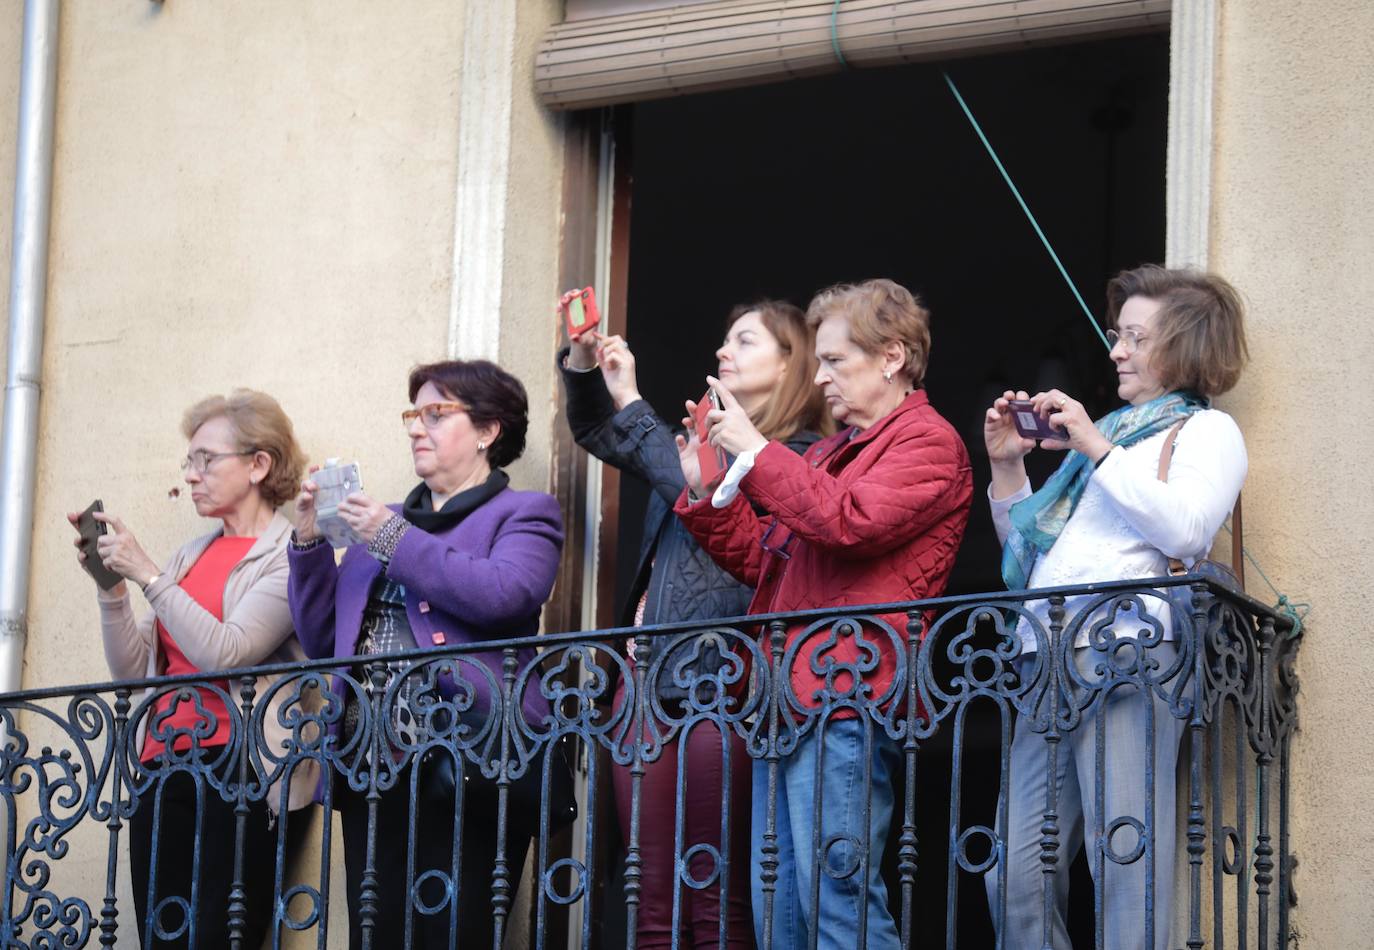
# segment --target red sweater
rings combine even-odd
[[[179,586],[217,620],[223,620],[223,593],[229,574],[258,540],[252,537],[221,537],[214,540],[180,581]],[[143,747],[141,760],[147,762],[162,753],[165,743],[151,735],[154,718],[172,708],[172,713],[159,730],[184,729],[188,731],[209,730],[209,719],[199,711],[194,700],[177,701],[178,690],[170,690],[158,698],[156,705],[158,711],[149,721],[150,734]],[[196,690],[202,710],[214,716],[215,726],[213,734],[205,734],[200,741],[201,748],[223,745],[229,741],[229,715],[224,702],[217,694],[207,690]],[[168,676],[203,672],[188,660],[175,640],[159,620],[156,625],[156,632],[165,665],[161,672]],[[182,734],[174,742],[178,752],[190,748],[190,737]],[[215,684],[229,692],[230,688],[225,680],[218,680]]]
[[[725,509],[714,509],[707,500],[690,505],[684,492],[674,509],[699,542],[719,564],[744,583],[757,588],[749,610],[754,614],[914,600],[943,594],[968,520],[973,489],[968,452],[952,426],[930,406],[925,391],[917,390],[896,409],[864,431],[845,430],[812,446],[802,457],[772,441],[758,455],[738,497]],[[810,636],[791,665],[791,683],[801,705],[818,706],[815,694],[826,686],[826,663],[854,664],[862,652],[852,636],[831,637],[823,630]],[[878,668],[859,674],[871,698],[881,698],[892,685],[897,657],[888,637],[869,627],[864,636],[879,646]],[[883,617],[904,641],[907,616],[896,614]],[[833,688],[842,694],[853,686],[853,674],[839,674]],[[787,632],[789,648],[806,630],[796,625]]]

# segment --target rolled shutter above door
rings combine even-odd
[[[536,59],[536,85],[543,103],[554,109],[577,109],[737,87],[838,71],[844,67],[835,48],[849,67],[871,67],[937,59],[1168,28],[1172,0],[843,0],[837,12],[834,0],[719,0],[710,2],[568,22],[552,27],[542,40]]]

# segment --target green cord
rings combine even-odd
[[[1241,549],[1243,557],[1256,571],[1277,598],[1276,607],[1279,613],[1289,618],[1293,624],[1289,637],[1297,637],[1302,630],[1305,618],[1311,608],[1311,603],[1292,601],[1276,587],[1246,546],[1242,544]],[[1222,526],[1229,537],[1232,533],[1229,522]]]
[[[841,50],[838,37],[838,16],[840,7],[842,0],[836,0],[832,9],[830,25],[832,48],[837,59],[841,65],[847,69],[849,66]]]
[[[942,75],[950,90],[1014,196],[1098,336],[1110,351],[1111,346],[1087,305],[1004,166],[949,74],[942,70]],[[1247,548],[1242,545],[1243,556],[1255,569],[1277,598],[1276,610],[1293,621],[1293,628],[1289,636],[1296,637],[1302,629],[1304,619],[1312,607],[1309,603],[1293,602],[1275,586]],[[832,13],[832,43],[834,39],[833,17],[838,10],[840,0],[836,0],[835,9]],[[1230,524],[1222,526],[1230,535]],[[836,41],[836,52],[839,56],[838,45]]]
[[[997,154],[948,73],[942,70],[942,75],[953,95],[998,169],[1049,255],[1103,344],[1110,350],[1111,346],[1073,281],[1036,220]]]

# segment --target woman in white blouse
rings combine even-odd
[[[1150,266],[1121,273],[1108,284],[1110,357],[1117,366],[1119,396],[1128,404],[1094,423],[1080,403],[1058,389],[1034,394],[1007,392],[986,412],[984,432],[992,473],[989,495],[995,526],[1004,547],[1002,572],[1010,590],[1162,576],[1171,557],[1189,563],[1206,556],[1244,481],[1248,460],[1240,431],[1231,416],[1209,407],[1209,399],[1234,387],[1247,356],[1241,303],[1235,289],[1217,276]],[[1175,851],[1174,780],[1180,738],[1186,725],[1159,694],[1127,685],[1102,696],[1102,817],[1097,816],[1098,706],[1091,707],[1058,746],[1052,798],[1044,727],[1037,734],[1020,715],[1013,730],[1003,826],[1006,857],[984,875],[995,921],[1005,888],[1004,948],[1070,947],[1064,921],[1070,864],[1086,838],[1095,857],[1100,832],[1108,853],[1089,862],[1103,895],[1104,945],[1117,950],[1168,946]],[[1089,623],[1081,626],[1069,653],[1083,681],[1100,683],[1109,662],[1121,668],[1149,660],[1156,679],[1175,665],[1177,655],[1167,605],[1146,597],[1147,609],[1163,628],[1161,638],[1146,619],[1125,611],[1089,645]],[[1069,451],[1060,467],[1039,491],[1031,493],[1023,459],[1037,444],[1018,435],[1007,402],[1030,397],[1036,411],[1067,433],[1063,441],[1041,441],[1041,448]],[[1058,812],[1059,842],[1053,876],[1054,898],[1045,919],[1045,866],[1040,858],[1047,809]],[[1133,828],[1145,818],[1151,795],[1146,773],[1153,722],[1154,794],[1153,849]],[[1021,682],[1035,673],[1035,651],[1049,648],[1021,623]],[[1159,478],[1160,456],[1171,429],[1182,420],[1165,482]],[[1153,915],[1146,912],[1148,866],[1154,867]],[[1047,603],[1029,604],[1048,631]],[[1104,641],[1142,638],[1126,647],[1102,650]],[[1081,597],[1066,602],[1065,624],[1074,617]]]

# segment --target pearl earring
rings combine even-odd
[[[892,376],[891,371],[884,371],[883,375],[886,383],[891,384],[892,380]]]
[[[477,451],[480,453],[484,452],[486,447],[485,442],[479,441],[477,444]]]

